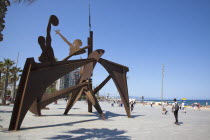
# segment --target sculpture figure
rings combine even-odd
[[[46,40],[43,36],[39,36],[38,41],[39,44],[42,50],[42,53],[40,57],[39,56],[39,61],[42,63],[49,62],[53,62],[57,61],[55,59],[53,50],[51,44],[51,40],[52,42],[50,33],[51,31],[51,24],[55,26],[57,26],[59,24],[59,20],[58,19],[55,15],[51,15],[48,23],[47,29],[47,33]]]
[[[65,42],[70,46],[70,54],[66,58],[61,61],[55,61],[54,53],[51,44],[51,38],[50,34],[51,28],[51,24],[57,26],[59,22],[58,18],[56,16],[52,15],[49,20],[47,28],[47,33],[46,40],[43,36],[39,36],[38,42],[42,50],[42,53],[39,59],[40,63],[36,63],[33,58],[27,58],[20,81],[13,110],[12,116],[10,122],[9,130],[19,130],[26,114],[28,110],[29,111],[36,115],[41,116],[41,109],[64,96],[71,94],[66,107],[64,114],[68,114],[69,111],[83,93],[87,96],[88,102],[88,111],[92,113],[92,105],[93,105],[101,117],[102,119],[106,119],[95,95],[111,78],[113,80],[118,90],[125,109],[128,117],[131,117],[129,104],[129,100],[127,83],[126,74],[129,70],[129,68],[125,66],[103,59],[101,57],[105,52],[104,50],[100,49],[93,51],[93,33],[94,32],[90,31],[90,36],[88,39],[88,46],[81,48],[82,44],[81,40],[75,40],[73,44],[71,43],[62,36],[58,29],[56,33],[60,35]],[[50,94],[45,94],[46,88],[54,82],[59,78],[76,69],[81,68],[79,80],[76,85]],[[99,63],[106,69],[109,74],[107,78],[93,90],[92,87],[92,77],[94,68],[97,63]],[[88,59],[71,60],[67,60],[72,56],[82,54],[86,52],[85,49],[88,49]]]
[[[70,47],[69,50],[70,51],[69,56],[77,55],[82,54],[86,52],[85,49],[89,47],[90,46],[88,46],[81,48],[80,48],[82,45],[82,41],[79,39],[74,40],[73,44],[68,41],[60,32],[60,30],[55,30],[56,34],[60,35],[61,37],[69,46]]]

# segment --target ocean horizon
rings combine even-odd
[[[177,101],[180,105],[182,102],[183,101],[188,105],[186,106],[189,106],[195,103],[199,103],[200,105],[205,106],[207,102],[208,105],[210,105],[210,100],[178,100]],[[142,101],[148,101],[161,102],[161,100],[154,100],[150,99],[150,100],[145,99],[145,100]],[[172,103],[173,101],[173,99],[166,99],[162,101],[168,101],[166,102]],[[141,101],[143,100],[136,99],[136,100]]]
[[[183,100],[179,98],[177,98],[177,101],[179,104],[183,101],[189,106],[193,104],[194,103],[199,103],[201,105],[206,105],[207,102],[209,106],[210,104],[210,99],[191,99]],[[144,98],[143,102],[144,101],[148,101],[161,102],[161,100],[156,98],[148,97],[149,98]],[[129,96],[130,99],[136,99],[138,101],[142,101],[140,97],[133,96]],[[163,101],[166,101],[170,103],[173,102],[174,98],[172,99],[163,99]],[[120,96],[115,97],[117,96],[110,96],[112,97],[120,99]]]

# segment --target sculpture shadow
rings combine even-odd
[[[46,115],[42,115],[43,117],[52,116],[64,116],[62,117],[69,116],[85,116],[83,117],[88,116],[97,116],[99,120],[100,118],[101,120],[101,116],[97,113],[99,112],[93,112],[89,114],[69,114],[65,115],[61,114],[56,114]],[[105,115],[106,119],[112,118],[115,117],[123,116],[127,118],[127,115],[114,113],[109,111],[106,111],[104,115]],[[146,116],[144,115],[132,115],[131,118],[137,118],[135,117]]]
[[[70,109],[76,110],[77,109],[81,109],[79,108],[72,108]],[[65,110],[67,108],[59,108],[57,109],[61,109]]]
[[[68,115],[60,114],[52,114],[50,115],[41,115],[44,116],[64,116],[62,117],[69,116],[95,116],[92,114],[66,114]]]
[[[97,116],[100,120],[101,118],[101,116],[97,113],[99,112],[93,112],[89,114],[66,114],[68,115],[58,114],[44,115],[42,115],[43,117],[48,116],[64,116],[62,117],[69,116],[85,116],[83,117],[88,116]],[[105,115],[106,119],[109,119],[110,118],[122,116],[127,117],[127,115],[114,113],[109,111],[106,111],[104,115]],[[135,117],[146,116],[144,115],[132,115],[131,118],[137,118]],[[80,108],[75,108],[78,109]]]
[[[0,106],[10,107],[14,107],[14,105],[13,104],[9,104],[3,105],[5,104],[0,104]]]
[[[178,125],[182,125],[184,123],[182,122],[178,122]]]
[[[53,127],[66,126],[71,126],[78,123],[88,122],[95,121],[101,119],[98,113],[97,112],[93,112],[93,114],[94,114],[99,118],[95,119],[85,120],[73,122],[67,123],[56,124],[50,125],[38,126],[23,128],[19,129],[22,130],[33,129]],[[124,115],[115,113],[108,111],[106,111],[105,115],[107,119],[110,118],[121,116],[123,116],[127,117],[127,115]],[[95,116],[91,114],[89,114],[91,115],[87,114],[70,114],[67,116]],[[48,116],[63,116],[65,117],[66,115],[61,114],[59,115],[45,115]],[[136,118],[134,117],[145,116],[143,115],[134,115],[131,117]]]
[[[127,117],[127,115],[114,113],[109,111],[106,111],[105,116],[107,119],[110,118],[121,116],[123,116]],[[144,115],[131,115],[131,118],[135,118],[141,116],[146,116]]]
[[[12,111],[4,111],[0,110],[0,113],[12,113]]]
[[[99,129],[88,129],[82,128],[80,129],[71,131],[63,132],[69,134],[62,135],[58,135],[53,137],[45,138],[46,139],[55,139],[70,140],[77,140],[92,139],[96,139],[113,140],[128,140],[132,139],[128,136],[125,136],[126,131],[122,130],[114,129],[113,130],[105,128]],[[78,136],[73,136],[70,134],[75,134]]]
[[[97,119],[91,119],[89,120],[85,120],[73,122],[67,123],[55,124],[51,125],[37,126],[32,127],[22,128],[20,130],[35,129],[44,128],[48,128],[49,126],[49,128],[53,127],[66,126],[71,126],[75,124],[80,123],[89,122],[99,120]]]

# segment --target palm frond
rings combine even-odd
[[[21,3],[22,2],[30,4],[36,1],[37,0],[13,0],[14,3]]]

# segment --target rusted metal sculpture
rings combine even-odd
[[[41,116],[41,110],[49,104],[61,98],[65,95],[71,95],[68,101],[64,114],[66,115],[83,93],[88,97],[88,111],[92,113],[92,105],[93,105],[101,117],[102,119],[106,119],[100,106],[95,96],[96,93],[112,78],[118,90],[125,108],[128,117],[131,117],[130,112],[128,91],[126,75],[129,69],[128,67],[100,58],[106,52],[101,49],[93,51],[93,33],[94,32],[90,31],[90,36],[88,39],[88,46],[81,48],[79,47],[83,44],[77,40],[72,44],[67,40],[60,34],[59,30],[56,30],[56,33],[60,35],[65,42],[70,46],[70,51],[69,55],[61,61],[56,61],[54,55],[53,49],[51,45],[51,38],[50,34],[51,28],[51,24],[55,26],[59,24],[58,18],[54,15],[52,15],[49,20],[47,28],[47,35],[45,39],[42,35],[38,38],[38,42],[42,50],[42,54],[39,58],[40,63],[36,63],[33,58],[27,58],[23,71],[19,85],[15,102],[11,119],[10,123],[9,130],[19,130],[26,113],[29,111],[36,115]],[[83,67],[80,78],[76,85],[50,94],[45,94],[46,88],[59,78],[76,69],[80,67]],[[106,69],[109,75],[100,85],[93,90],[92,87],[92,79],[93,71],[95,66],[98,62]],[[88,51],[88,59],[72,60],[67,60],[75,55],[81,54],[86,52],[85,49],[89,50]],[[74,47],[78,49],[74,49]]]

